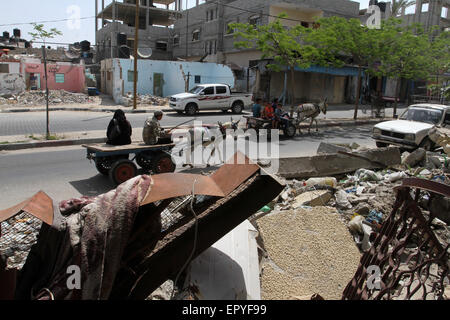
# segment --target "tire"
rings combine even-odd
[[[131,161],[129,160],[120,160],[116,162],[115,162],[109,172],[109,176],[112,183],[116,185],[119,185],[125,182],[130,179],[134,178],[137,174],[137,168],[135,164]]]
[[[187,105],[185,109],[185,113],[189,116],[194,116],[197,112],[197,108],[196,104],[192,103],[191,103]]]
[[[284,136],[288,138],[292,138],[295,137],[296,133],[296,129],[297,130],[295,126],[291,124],[288,127],[283,130]]]
[[[145,154],[146,153],[142,153],[136,156],[136,161],[137,163],[142,169],[147,170],[152,170],[152,162],[151,155]]]
[[[169,173],[175,172],[176,168],[176,165],[172,160],[171,156],[165,153],[160,153],[155,156],[152,160],[152,171],[154,174]]]
[[[238,101],[239,102],[235,102],[232,107],[232,112],[235,114],[241,114],[244,108],[244,106],[242,102]]]
[[[128,160],[128,155],[122,155],[124,156],[112,157],[96,157],[95,160],[95,164],[96,168],[100,174],[107,176],[109,175],[109,172],[115,162],[121,159],[125,159]]]
[[[103,175],[108,176],[110,170],[112,165],[113,161],[106,158],[100,157],[96,157],[95,160],[95,165],[98,172]]]
[[[380,142],[376,142],[377,149],[378,148],[384,148],[389,146],[389,144]]]

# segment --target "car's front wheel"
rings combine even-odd
[[[389,144],[381,142],[376,142],[376,146],[379,148],[384,148],[389,146]]]

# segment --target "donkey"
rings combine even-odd
[[[309,134],[313,124],[316,121],[316,132],[318,132],[318,122],[316,118],[322,113],[326,115],[327,111],[328,104],[327,102],[328,98],[326,98],[318,104],[309,103],[305,104],[299,105],[296,110],[297,116],[297,126],[301,134],[300,123],[305,120],[310,118],[311,122],[308,131]]]
[[[209,163],[211,159],[215,154],[216,150],[219,152],[219,158],[222,163],[224,162],[220,149],[220,144],[226,137],[226,130],[229,129],[237,130],[240,119],[234,122],[231,117],[231,122],[222,123],[218,121],[218,130],[221,132],[213,132],[215,128],[211,127],[192,127],[188,129],[188,135],[189,133],[191,143],[185,148],[180,151],[180,155],[186,151],[188,163],[182,166],[184,167],[189,166],[193,168],[191,161],[192,154],[197,147],[202,146],[202,148],[206,148],[211,146],[211,152],[209,157],[207,161],[207,166],[210,167]],[[200,138],[199,141],[195,141],[195,137]],[[217,134],[222,139],[216,139]]]

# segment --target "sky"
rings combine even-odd
[[[32,0],[0,0],[3,4],[3,8],[0,12],[0,33],[7,31],[12,35],[14,27],[20,29],[22,38],[28,40],[32,40],[28,33],[33,30],[30,22],[58,20],[65,19],[72,19],[78,17],[88,17],[88,19],[76,20],[72,20],[61,22],[50,22],[44,23],[45,29],[56,28],[61,31],[63,35],[50,40],[51,42],[66,43],[72,43],[87,40],[94,44],[95,40],[95,21],[93,18],[95,15],[95,0],[42,0],[38,1]],[[360,9],[367,8],[369,0],[355,0],[360,3]],[[189,7],[194,4],[196,0],[189,0]],[[105,0],[106,6],[112,0]],[[99,0],[99,4],[101,7],[101,0]]]

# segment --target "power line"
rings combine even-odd
[[[84,17],[73,19],[75,18],[70,18],[55,20],[41,21],[31,22],[21,23],[5,24],[1,24],[0,27],[10,26],[29,25],[43,23],[63,22],[70,21],[78,20],[95,19],[95,16],[90,16],[92,17]]]

